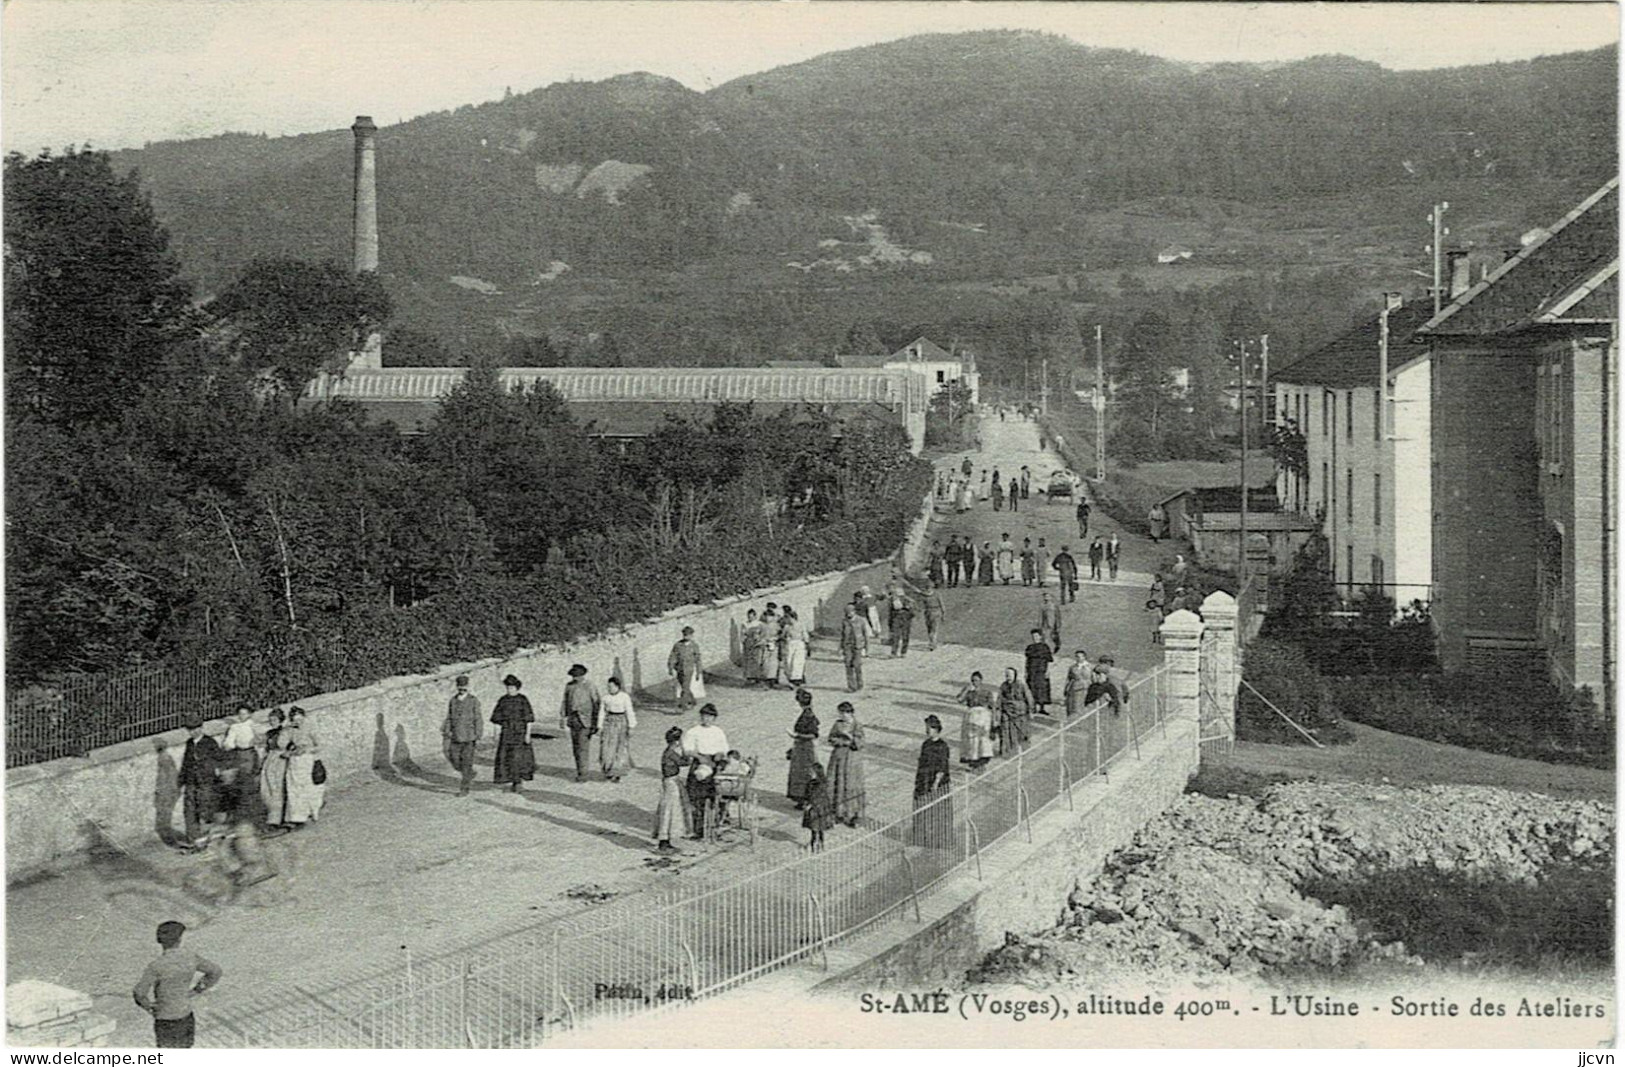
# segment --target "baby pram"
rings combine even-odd
[[[760,761],[746,756],[740,761],[734,761],[715,775],[716,795],[717,800],[715,830],[717,838],[725,840],[737,832],[748,833],[750,846],[754,847],[756,840],[756,820],[754,782],[755,771]],[[737,769],[741,761],[748,766],[748,771],[742,773]]]

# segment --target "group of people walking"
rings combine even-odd
[[[946,613],[939,582],[932,576],[917,584],[898,572],[889,580],[884,597],[877,597],[868,585],[861,586],[846,607],[840,630],[839,646],[846,672],[846,683],[849,693],[863,689],[863,664],[871,644],[885,638],[893,658],[906,657],[911,645],[914,619],[923,618],[929,649],[936,650]]]
[[[700,707],[698,724],[685,730],[674,726],[665,733],[666,747],[661,759],[661,792],[654,829],[658,852],[675,853],[674,837],[704,840],[726,822],[737,821],[736,808],[748,801],[756,763],[730,746],[725,732],[716,724],[721,713],[713,702]],[[814,697],[810,689],[797,688],[794,697],[798,715],[788,732],[786,797],[802,815],[802,826],[810,832],[809,848],[822,850],[826,833],[838,824],[856,828],[866,811],[866,789],[862,755],[866,742],[854,705],[848,700],[837,704],[836,719],[822,740],[829,749],[826,760],[819,757],[822,724],[813,709]]]
[[[1008,509],[1019,513],[1023,503],[1032,497],[1032,471],[1024,466],[1007,478],[996,467],[991,471],[980,471],[980,480],[973,477],[975,469],[968,455],[959,467],[959,473],[945,469],[936,473],[936,502],[954,508],[955,512],[966,512],[979,503],[993,503],[994,513]]]
[[[1033,716],[1050,717],[1053,698],[1049,674],[1056,650],[1036,627],[1024,652],[1025,672],[1013,666],[1004,668],[1004,677],[997,689],[987,684],[981,671],[973,672],[955,701],[966,708],[962,724],[959,761],[978,771],[996,757],[1015,754],[1028,746]],[[1129,675],[1116,667],[1114,657],[1106,655],[1091,663],[1084,649],[1079,648],[1067,668],[1061,703],[1068,718],[1099,700],[1108,700],[1108,710],[1115,717],[1123,715],[1128,703]]]
[[[221,740],[206,734],[202,718],[194,717],[185,723],[188,734],[177,775],[185,825],[184,849],[203,854],[207,862],[186,876],[187,889],[198,896],[221,903],[282,873],[277,859],[262,846],[264,838],[298,830],[319,817],[325,798],[326,771],[319,755],[319,743],[304,708],[272,709],[263,735],[256,730],[250,707],[237,707]]]
[[[974,466],[968,457],[963,460],[958,474],[948,470],[939,470],[935,483],[935,499],[938,504],[953,507],[956,512],[962,513],[971,510],[978,502],[991,503],[994,511],[1019,512],[1023,503],[1030,499],[1032,474],[1028,466],[1022,466],[1019,471],[1004,478],[998,469],[980,471],[980,480],[973,479]]]
[[[781,607],[769,601],[759,616],[754,607],[747,612],[746,621],[740,633],[740,664],[749,685],[779,689],[781,677],[790,688],[805,685],[810,636],[810,631],[793,607],[787,604]]]
[[[200,716],[186,721],[188,735],[178,773],[186,835],[183,844],[196,851],[206,848],[211,831],[217,824],[258,823],[270,830],[298,829],[318,817],[325,797],[325,769],[320,765],[318,740],[304,708],[272,709],[265,734],[258,734],[251,719],[252,709],[241,705],[234,713],[221,741],[207,734]]]

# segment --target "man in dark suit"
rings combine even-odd
[[[200,849],[207,838],[209,826],[218,807],[219,801],[217,770],[223,760],[223,753],[215,739],[205,734],[201,717],[193,717],[185,723],[189,736],[179,770],[187,844]]]

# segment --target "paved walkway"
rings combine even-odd
[[[539,778],[517,797],[487,784],[458,799],[454,774],[439,752],[395,751],[391,770],[340,780],[318,825],[276,841],[294,862],[293,876],[278,880],[280,893],[262,902],[218,907],[199,902],[183,885],[201,861],[153,846],[112,843],[86,861],[11,888],[7,898],[8,978],[38,977],[90,992],[99,1010],[117,1019],[123,1041],[140,1044],[151,1024],[130,1002],[129,990],[144,960],[156,951],[152,933],[157,922],[176,917],[192,928],[187,944],[224,965],[227,980],[207,996],[203,1016],[255,1017],[292,1026],[308,1010],[293,985],[335,1000],[349,982],[591,907],[577,893],[604,890],[617,895],[671,885],[726,853],[729,865],[774,865],[798,855],[807,836],[784,794],[789,729],[798,711],[788,691],[747,690],[723,671],[711,684],[731,743],[759,760],[760,830],[756,845],[686,845],[674,865],[656,861],[649,836],[659,788],[658,759],[666,727],[691,722],[650,698],[640,697],[634,773],[619,782],[574,783],[567,740],[538,743]],[[870,744],[864,755],[874,820],[906,814],[924,714],[940,713],[957,748],[959,714],[951,699],[973,668],[996,680],[1004,666],[1017,666],[1038,612],[1039,591],[1015,586],[947,590],[946,644],[930,653],[921,639],[906,659],[892,660],[878,647],[867,665],[868,689],[854,698]],[[1064,646],[1117,652],[1119,664],[1139,672],[1160,662],[1161,650],[1148,642],[1153,616],[1143,610],[1145,580],[1126,572],[1117,583],[1085,583],[1077,604],[1068,606]],[[967,532],[980,542],[1007,528],[1013,538],[1043,535],[1054,545],[1076,540],[1071,507],[1047,506],[1036,499],[1014,516],[983,505],[964,516],[945,516],[931,533]],[[1034,424],[988,422],[975,463],[1012,471],[1027,463],[1044,483],[1056,457],[1038,452]],[[832,642],[817,641],[808,675],[826,729],[846,691]],[[1125,536],[1125,559],[1139,572],[1151,549]],[[233,1043],[229,1036],[206,1028],[199,1042]],[[491,753],[479,757],[488,780]]]
[[[1144,609],[1153,571],[1172,565],[1173,553],[1125,530],[1096,507],[1091,514],[1088,537],[1118,535],[1122,546],[1122,563],[1117,580],[1091,581],[1088,576],[1087,541],[1079,539],[1074,500],[1049,504],[1035,490],[1066,463],[1055,451],[1039,451],[1036,423],[1014,419],[1003,422],[992,416],[983,420],[983,450],[969,453],[978,483],[984,470],[1006,476],[1026,465],[1031,471],[1034,491],[1018,512],[994,511],[988,501],[961,515],[941,508],[930,536],[969,535],[978,546],[985,540],[996,544],[1004,532],[1018,548],[1023,538],[1044,538],[1051,553],[1066,545],[1080,564],[1080,587],[1077,602],[1064,608],[1062,643],[1066,659],[1077,646],[1087,649],[1091,658],[1110,651],[1121,666],[1139,673],[1161,662],[1161,649],[1148,640],[1159,616]],[[1040,592],[1046,590],[1059,601],[1059,581],[1051,574],[1042,589],[1022,587],[1018,578],[1010,584],[944,590],[953,638],[979,647],[1024,648],[1039,617]],[[938,466],[958,472],[967,452],[940,458]]]

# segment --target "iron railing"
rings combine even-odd
[[[34,687],[7,693],[5,714],[6,766],[15,767],[61,758],[83,756],[95,748],[152,736],[180,727],[192,714],[208,719],[226,716],[241,702],[256,708],[295,701],[327,691],[344,675],[345,651],[337,640],[319,639],[294,645],[266,647],[251,659],[239,659],[228,663],[193,661],[156,664],[127,671],[85,675],[53,685]],[[291,675],[306,679],[295,688],[281,680]],[[286,661],[297,662],[298,672],[278,666]]]
[[[917,809],[906,795],[888,804],[870,797],[870,828],[851,840],[770,868],[731,868],[728,874],[694,871],[684,889],[631,894],[575,917],[518,929],[492,942],[317,994],[304,991],[265,999],[279,1007],[212,1019],[205,1028],[223,1043],[247,1047],[485,1048],[533,1046],[560,1030],[673,1007],[726,990],[808,957],[825,962],[828,947],[893,918],[920,921],[923,897],[944,880],[958,876],[981,879],[981,854],[1013,834],[1032,836],[1032,820],[1059,803],[1071,804],[1076,783],[1108,772],[1152,731],[1167,732],[1168,670],[1163,666],[1133,683],[1126,713],[1116,714],[1102,700],[1067,720],[1033,722],[1035,736],[1026,748],[978,772],[956,772],[957,785]]]

